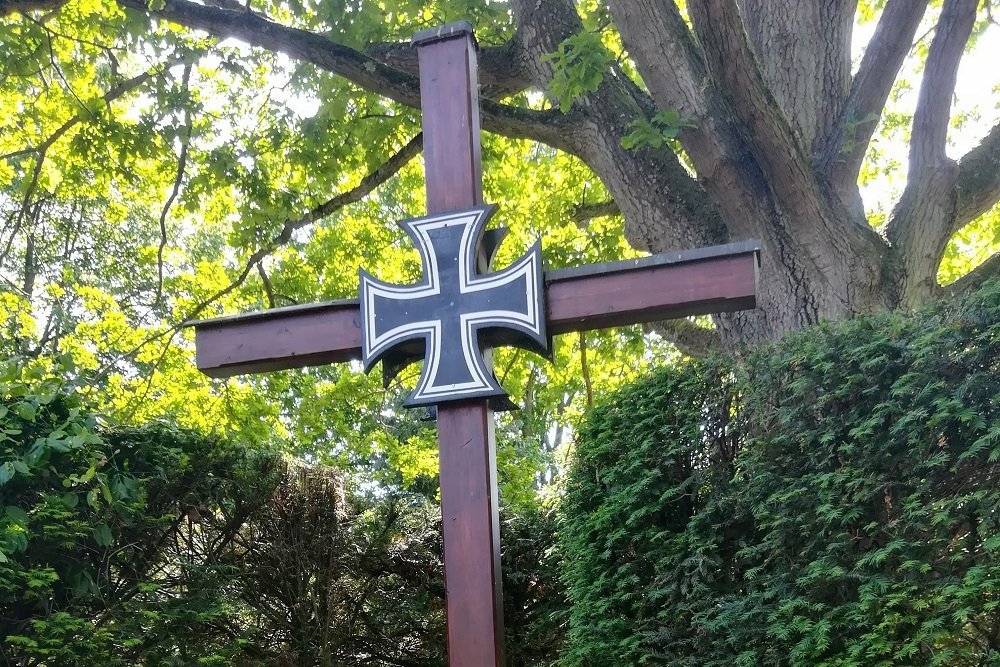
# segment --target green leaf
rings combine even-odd
[[[15,506],[9,505],[5,507],[5,513],[8,518],[17,524],[23,527],[27,526],[29,522],[29,516],[22,508]]]
[[[105,523],[101,523],[94,528],[93,532],[93,536],[96,543],[101,546],[107,546],[111,544],[113,540],[113,535],[110,527]]]
[[[26,421],[34,421],[36,414],[36,410],[35,406],[27,402],[20,402],[15,407],[16,412],[20,418]]]

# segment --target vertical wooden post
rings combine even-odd
[[[503,624],[496,459],[493,416],[487,400],[473,400],[439,405],[437,413],[446,595],[449,667],[500,667],[503,662]],[[416,33],[411,41],[418,50],[428,215],[482,204],[482,188],[476,46],[471,25],[464,21]]]

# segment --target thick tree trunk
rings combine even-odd
[[[837,43],[851,27],[840,28],[840,35],[826,36],[830,48],[816,50],[793,68],[771,67],[770,82],[763,80],[769,70],[756,68],[756,55],[735,15],[726,15],[717,8],[690,6],[702,49],[687,36],[686,27],[672,4],[653,0],[625,0],[611,4],[617,24],[659,108],[678,110],[683,116],[698,119],[697,126],[681,133],[681,141],[696,168],[700,182],[713,201],[731,240],[758,238],[763,246],[759,310],[717,318],[723,339],[729,347],[769,339],[824,319],[844,317],[888,306],[882,283],[881,256],[885,245],[860,217],[853,216],[811,171],[803,146],[821,146],[848,93],[844,45]],[[757,3],[756,29],[761,49],[774,49],[793,57],[804,49],[792,40],[794,31],[827,12],[798,17],[783,3]],[[732,111],[743,107],[749,114],[745,121]],[[832,107],[819,112],[816,96]],[[680,36],[663,46],[662,34]],[[705,83],[712,80],[724,82],[720,87]],[[780,99],[770,92],[772,87],[780,92]]]

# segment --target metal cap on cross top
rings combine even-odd
[[[418,47],[424,46],[432,42],[444,39],[448,39],[459,36],[468,36],[475,43],[474,29],[471,23],[467,20],[461,20],[425,29],[418,31],[411,37],[410,42],[413,46]]]
[[[497,667],[503,663],[503,628],[496,456],[490,399],[504,394],[482,349],[509,343],[543,352],[549,335],[755,307],[759,247],[753,241],[554,271],[543,271],[539,243],[506,268],[494,271],[490,265],[500,238],[483,230],[493,208],[482,203],[476,47],[471,25],[464,21],[417,32],[411,42],[418,51],[428,215],[400,223],[416,244],[422,260],[422,279],[414,285],[391,285],[358,268],[360,301],[354,298],[195,322],[198,369],[213,377],[362,359],[369,371],[379,358],[390,375],[412,361],[424,359],[424,368],[407,405],[437,405],[449,665],[453,667]]]

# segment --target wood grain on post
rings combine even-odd
[[[437,410],[449,666],[454,667],[500,667],[503,662],[503,625],[497,480],[493,414],[486,399],[441,404]],[[476,48],[471,25],[463,22],[416,33],[412,41],[418,52],[428,215],[482,204],[482,189]]]

